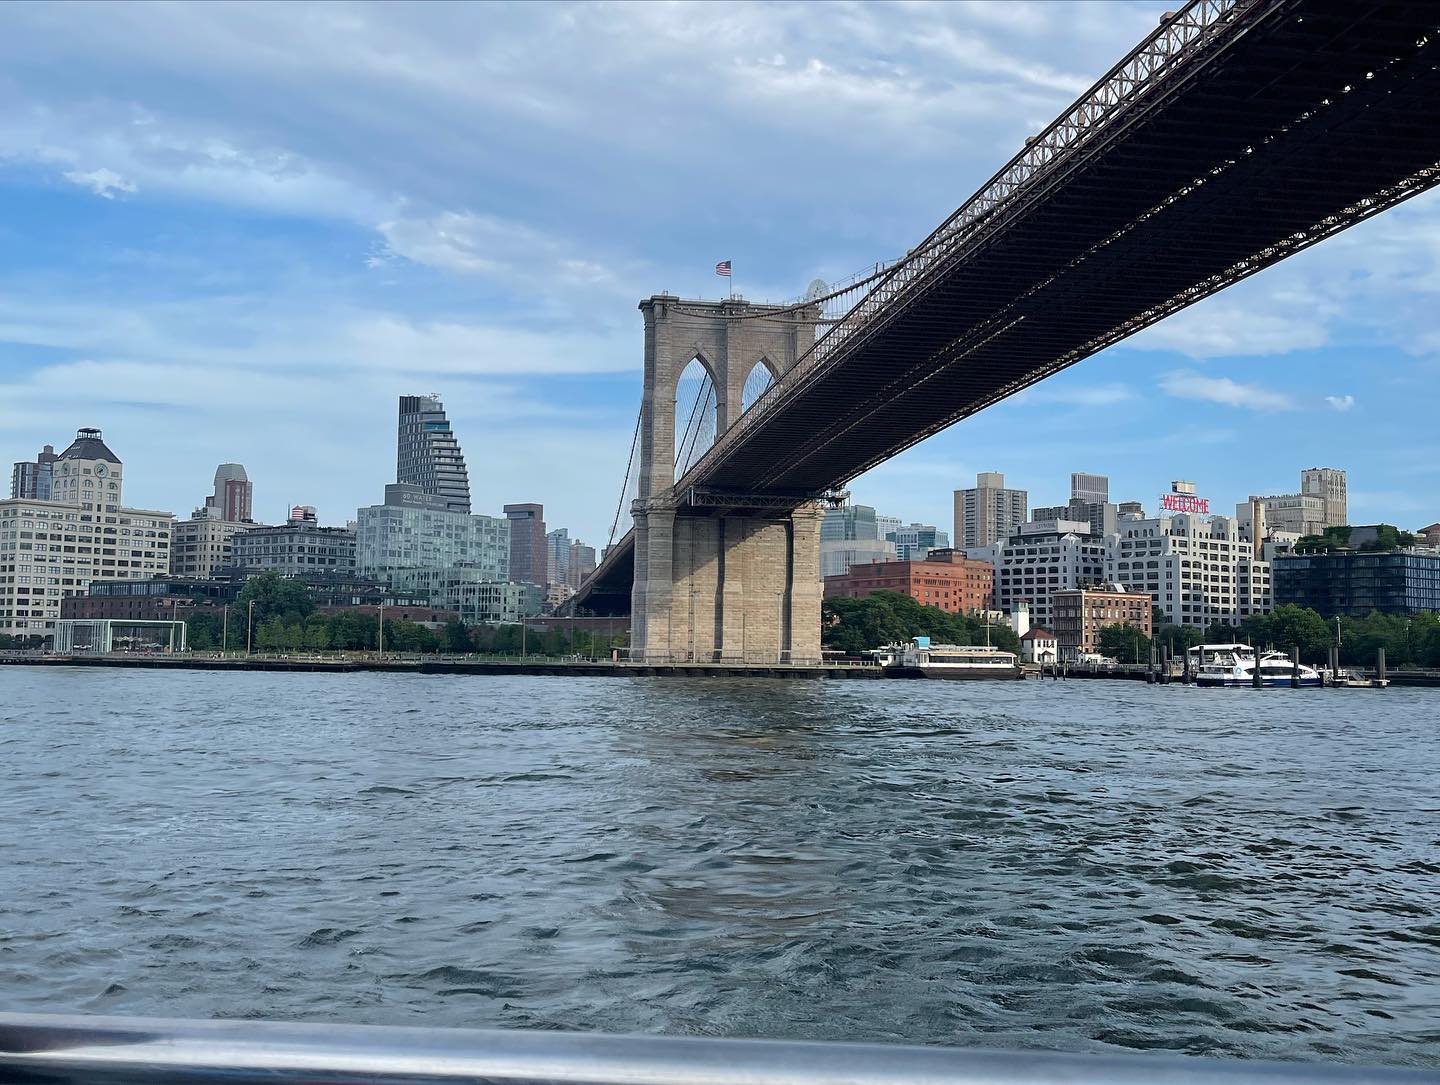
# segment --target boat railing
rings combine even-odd
[[[148,1085],[183,1082],[234,1085],[361,1085],[434,1085],[465,1082],[475,1085],[958,1085],[1277,1085],[1286,1082],[1385,1085],[1440,1081],[1437,1070],[1377,1069],[1327,1064],[1230,1061],[1142,1054],[1071,1054],[930,1047],[341,1025],[234,1020],[196,1021],[0,1013],[0,1081],[65,1085]]]

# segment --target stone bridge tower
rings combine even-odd
[[[638,499],[634,503],[635,575],[632,599],[632,658],[658,662],[812,662],[820,660],[820,507],[814,502],[774,510],[690,504],[687,494],[676,493],[676,393],[682,373],[694,362],[703,367],[714,387],[717,443],[742,412],[744,391],[758,365],[778,380],[814,342],[817,314],[735,300],[703,302],[658,295],[641,302],[645,334],[644,390],[641,413]]]

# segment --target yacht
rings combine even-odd
[[[928,637],[917,637],[908,644],[887,646],[870,651],[878,664],[899,673],[929,678],[956,679],[1018,679],[1024,677],[1016,654],[992,646],[966,646],[932,643]]]
[[[1259,669],[1261,685],[1267,687],[1291,687],[1297,672],[1291,658],[1283,652],[1269,651],[1258,653],[1251,645],[1232,643],[1228,644],[1202,644],[1190,648],[1187,653],[1190,669],[1198,686],[1253,687],[1255,671]],[[1302,664],[1299,668],[1299,686],[1316,688],[1324,683],[1319,671]]]

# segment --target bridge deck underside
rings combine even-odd
[[[1440,5],[1430,2],[1355,3],[1351,0],[1264,0],[1251,6],[1241,24],[1164,76],[1142,98],[994,212],[941,268],[907,291],[816,368],[786,375],[752,424],[724,433],[710,455],[675,486],[678,495],[696,487],[735,492],[814,493],[836,487],[926,437],[1332,232],[1435,182],[1433,177],[1393,191],[1440,161],[1440,67]],[[595,587],[617,608],[634,565],[622,543],[596,577]]]
[[[1244,33],[1226,37],[1205,64],[1191,63],[1129,120],[1031,187],[950,267],[891,308],[844,351],[781,395],[759,423],[720,444],[712,464],[679,484],[741,491],[814,492],[838,485],[923,438],[1138,329],[1147,310],[1163,317],[1167,303],[1215,276],[1215,290],[1241,276],[1226,270],[1440,161],[1440,79],[1433,46],[1417,51],[1417,38],[1440,23],[1434,3],[1347,3],[1271,3]]]

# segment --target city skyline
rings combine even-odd
[[[582,538],[606,542],[639,398],[641,333],[635,302],[661,289],[688,296],[795,297],[813,277],[832,280],[910,248],[1048,119],[1154,25],[1163,3],[855,10],[834,28],[789,5],[720,17],[698,7],[674,25],[634,8],[565,25],[543,11],[510,10],[482,29],[468,12],[431,8],[400,25],[386,8],[361,9],[331,33],[282,7],[194,8],[178,21],[147,11],[6,9],[0,48],[18,98],[1,125],[0,440],[10,463],[91,424],[128,449],[144,506],[187,511],[214,463],[245,462],[260,498],[254,516],[274,523],[292,503],[315,504],[332,524],[370,503],[390,471],[390,448],[362,437],[392,427],[395,395],[437,390],[465,443],[474,507],[494,515],[507,503],[535,501]],[[995,469],[1042,506],[1064,502],[1066,464],[1109,473],[1116,498],[1147,501],[1173,478],[1191,478],[1223,507],[1247,496],[1221,487],[1241,479],[1248,493],[1289,493],[1297,468],[1328,463],[1350,470],[1352,520],[1415,526],[1436,520],[1440,467],[1424,394],[1438,376],[1429,310],[1440,259],[1440,203],[1432,193],[1339,236],[969,420],[854,481],[855,501],[945,526],[950,492]],[[762,168],[713,171],[663,137],[644,142],[627,118],[657,109],[676,117],[703,105],[714,135]],[[615,79],[593,47],[612,36],[644,42],[647,79]],[[365,60],[374,41],[405,41],[430,76],[376,69]],[[395,100],[466,138],[377,126]],[[321,32],[334,72],[321,76],[273,57],[271,47],[309,57]],[[205,62],[206,34],[223,30],[236,44],[235,64],[218,71]],[[335,77],[362,108],[346,112],[309,80]],[[543,37],[555,47],[519,71],[505,60]],[[268,108],[285,78],[302,82],[283,111]],[[566,169],[537,144],[536,131],[566,146]],[[483,73],[460,57],[476,41],[494,64]],[[733,280],[712,275],[718,259],[733,260]],[[512,92],[483,94],[493,78]]]

